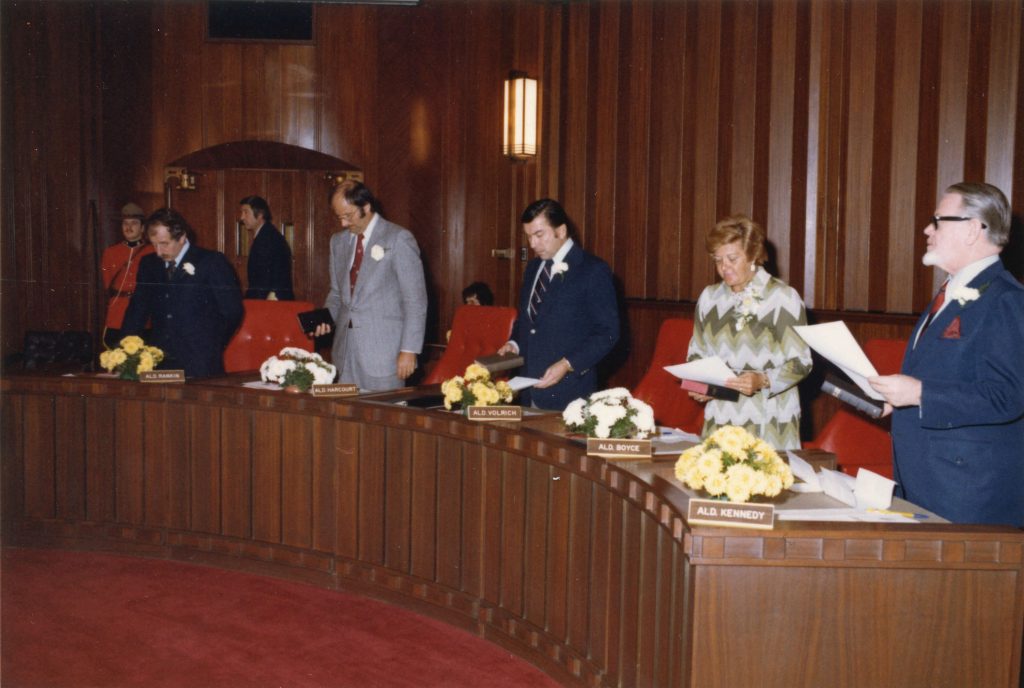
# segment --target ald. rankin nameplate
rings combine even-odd
[[[497,421],[522,421],[522,406],[497,405],[485,406],[478,406],[474,405],[467,407],[466,418],[471,421],[480,421],[484,422]]]
[[[751,528],[769,530],[773,528],[774,520],[774,504],[757,504],[741,503],[704,499],[690,499],[688,509],[687,522],[693,524],[728,527]]]
[[[310,390],[313,396],[318,397],[353,396],[359,394],[359,389],[357,384],[351,383],[332,383],[330,384],[315,384],[311,386]]]
[[[652,454],[652,442],[648,439],[643,440],[633,439],[610,439],[588,438],[587,443],[587,454],[613,460],[635,460],[639,458],[650,458]]]
[[[170,369],[166,370],[158,370],[143,372],[139,373],[139,381],[147,383],[185,383],[185,378],[184,371],[180,369]]]

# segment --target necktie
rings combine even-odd
[[[551,258],[543,262],[540,272],[534,287],[529,306],[529,314],[531,320],[535,320],[540,306],[546,293],[551,278],[550,269],[552,263]]]
[[[364,250],[363,235],[360,233],[357,237],[357,244],[354,259],[350,271],[350,296],[354,291],[363,258]]]
[[[948,278],[943,283],[934,299],[929,313],[921,328],[921,334],[923,334],[927,329],[944,303],[946,289],[949,281]]]
[[[168,261],[165,266],[167,279],[169,281],[171,280],[175,272],[176,266],[174,261]]]

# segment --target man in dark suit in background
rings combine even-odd
[[[908,345],[900,375],[873,377],[869,381],[894,409],[892,425],[896,479],[906,498],[954,522],[1024,525],[1024,288],[1003,266],[998,255],[1009,241],[1011,217],[1008,201],[997,187],[979,183],[961,183],[948,187],[926,229],[927,249],[922,263],[940,268],[949,275],[927,313],[922,315]]]
[[[584,251],[570,236],[568,217],[560,204],[552,199],[541,199],[528,206],[521,218],[527,240],[536,256],[526,267],[519,302],[519,312],[513,328],[510,341],[501,348],[500,353],[520,353],[524,358],[523,375],[541,379],[536,385],[522,396],[522,403],[548,409],[563,409],[574,399],[587,396],[596,390],[598,382],[595,367],[612,349],[620,334],[616,294],[610,269],[604,261]]]
[[[124,335],[140,335],[148,322],[152,322],[152,335],[146,343],[163,349],[165,357],[160,367],[164,369],[184,369],[186,377],[209,377],[223,374],[223,351],[244,316],[240,288],[232,267],[223,254],[191,245],[188,236],[194,233],[183,217],[172,209],[162,208],[148,217],[145,224],[148,237],[157,252],[146,256],[140,261],[136,288],[127,310],[122,329]]]
[[[247,289],[245,293],[245,299],[294,300],[292,281],[292,255],[288,242],[272,223],[272,213],[266,200],[259,196],[254,195],[243,198],[240,202],[240,219],[247,231],[253,233],[247,264]]]

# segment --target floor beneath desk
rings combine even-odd
[[[538,669],[494,645],[461,630],[378,601],[271,578],[176,562],[85,552],[4,548],[0,581],[2,588],[2,660],[0,676],[4,686],[21,687],[133,686],[187,688],[230,686],[397,686],[557,686],[555,682]]]

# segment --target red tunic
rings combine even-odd
[[[104,251],[101,262],[101,271],[103,280],[109,299],[106,327],[113,329],[120,329],[131,296],[135,289],[138,264],[141,257],[154,252],[153,246],[145,241],[132,248],[123,241],[109,247]]]

